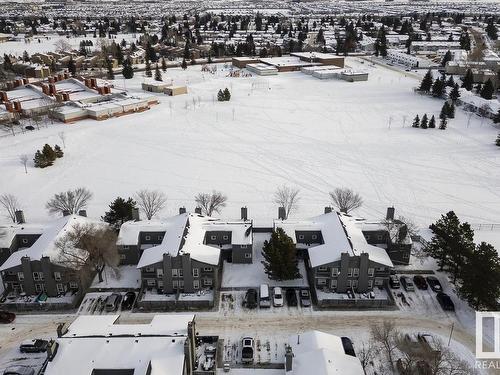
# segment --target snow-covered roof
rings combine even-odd
[[[308,250],[311,266],[315,267],[341,260],[341,253],[347,253],[352,256],[358,256],[362,253],[368,253],[371,261],[392,267],[393,265],[385,250],[368,244],[359,227],[355,225],[355,220],[349,216],[335,212],[331,212],[307,220],[295,221],[289,220],[281,221],[275,221],[275,227],[280,227],[289,235],[296,244],[297,242],[295,235],[296,231],[321,231],[323,239],[323,244],[315,246],[309,247]]]
[[[204,263],[215,265],[219,264],[220,252],[220,248],[210,246],[205,244],[205,236],[207,232],[214,231],[231,231],[231,243],[240,245],[252,243],[252,237],[247,233],[251,226],[251,222],[247,221],[238,221],[230,222],[196,214],[186,213],[175,216],[167,221],[166,232],[160,245],[146,249],[140,259],[137,267],[140,268],[156,263],[161,262],[163,258],[163,254],[169,254],[173,256],[185,254],[190,254],[191,258]]]
[[[170,224],[169,221],[146,220],[142,221],[127,221],[121,225],[117,241],[117,245],[138,245],[139,234],[142,232],[165,232]]]
[[[345,375],[364,375],[364,371],[358,358],[346,354],[340,337],[322,332],[318,331],[309,331],[299,335],[298,339],[296,335],[290,337],[288,341],[294,354],[291,371],[286,373],[290,375],[307,375],[311,374],[320,375],[340,374]]]
[[[42,257],[49,257],[53,263],[57,263],[59,252],[54,244],[68,232],[72,231],[75,226],[79,224],[98,223],[86,217],[75,215],[69,215],[56,220],[52,226],[48,226],[34,244],[29,248],[13,252],[0,268],[1,271],[20,265],[23,257],[28,257],[32,260],[41,260]]]
[[[127,369],[132,370],[134,375],[177,375],[182,373],[184,362],[184,345],[187,335],[187,324],[194,319],[193,315],[156,315],[150,324],[122,324],[116,323],[118,316],[80,316],[73,323],[66,334],[56,341],[59,345],[56,355],[48,364],[44,374],[51,375],[87,375],[93,373],[93,369]]]
[[[9,248],[11,245],[16,235],[34,235],[43,233],[45,227],[41,225],[29,224],[9,224],[7,225],[0,225],[0,248]]]

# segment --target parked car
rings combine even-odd
[[[440,352],[440,346],[437,340],[433,335],[426,333],[418,333],[418,338],[424,348],[432,353],[439,354]]]
[[[292,306],[294,307],[298,305],[298,302],[296,293],[295,289],[287,289],[285,295],[288,306]]]
[[[273,290],[273,306],[276,307],[282,307],[284,303],[283,298],[282,289],[279,287],[274,287]]]
[[[30,125],[29,125],[24,127],[26,128],[24,129],[32,131],[36,129],[32,126]]]
[[[260,292],[259,303],[260,308],[269,308],[271,305],[269,289],[269,286],[266,284],[261,284],[260,288]]]
[[[132,307],[135,301],[136,296],[135,292],[127,292],[124,297],[121,306],[122,310],[130,310]]]
[[[212,370],[215,365],[215,357],[216,349],[214,346],[210,345],[204,349],[205,360],[202,365],[202,367],[204,371],[208,371]]]
[[[254,342],[253,338],[249,337],[245,337],[242,341],[242,363],[247,364],[253,363],[254,358]]]
[[[305,289],[301,289],[300,292],[300,302],[302,307],[307,307],[311,306],[311,300],[309,290]]]
[[[15,366],[11,366],[5,369],[3,373],[3,375],[34,375],[35,373],[34,369],[27,366],[17,365]]]
[[[426,290],[428,289],[428,285],[424,277],[420,275],[416,275],[413,277],[413,281],[417,288],[422,290]]]
[[[249,308],[249,309],[253,309],[257,307],[257,291],[254,289],[248,289],[245,295],[244,301],[243,302],[243,306]]]
[[[446,294],[442,292],[438,292],[436,296],[437,299],[443,310],[448,311],[455,311],[455,307],[453,302],[450,297]]]
[[[399,289],[400,287],[400,282],[397,276],[395,275],[390,275],[389,283],[390,283],[391,288],[395,289]]]
[[[11,323],[15,320],[16,316],[15,314],[7,311],[1,310],[0,311],[0,323],[4,324],[8,324]]]
[[[442,292],[443,290],[442,286],[438,279],[434,276],[430,276],[426,277],[426,280],[431,289],[435,292]]]
[[[22,354],[23,353],[37,353],[46,352],[49,343],[45,340],[37,339],[31,339],[33,340],[28,340],[24,341],[21,343],[19,348]]]
[[[106,298],[105,307],[106,312],[113,312],[117,310],[122,298],[121,294],[115,293],[113,293]]]
[[[403,286],[406,292],[415,291],[415,287],[412,280],[409,277],[405,276],[401,276],[400,281]]]
[[[347,337],[341,337],[341,339],[345,354],[355,357],[356,357],[352,341]]]

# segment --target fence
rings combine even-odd
[[[483,223],[479,224],[470,224],[470,225],[473,230],[477,230],[496,231],[500,231],[500,223]]]

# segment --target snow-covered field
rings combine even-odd
[[[483,122],[474,116],[467,127],[468,117],[461,109],[446,131],[414,129],[410,125],[415,114],[439,114],[443,101],[414,94],[411,89],[419,82],[405,74],[349,58],[348,65],[370,71],[368,82],[351,83],[335,80],[321,80],[299,73],[282,73],[274,77],[228,78],[220,65],[217,76],[201,72],[200,66],[190,66],[187,70],[169,69],[166,74],[174,79],[175,84],[188,83],[189,94],[172,98],[160,95],[161,104],[146,112],[100,122],[88,120],[68,125],[54,125],[26,134],[0,137],[0,169],[2,173],[0,191],[16,194],[22,203],[28,221],[48,220],[44,204],[55,192],[86,185],[95,195],[88,209],[89,216],[100,217],[112,199],[118,196],[129,196],[139,189],[161,189],[169,196],[168,207],[160,214],[164,216],[175,214],[181,205],[194,210],[194,195],[200,191],[221,190],[228,196],[227,206],[222,214],[227,217],[239,217],[239,208],[245,204],[249,209],[249,217],[267,225],[278,213],[272,194],[278,185],[287,184],[301,189],[299,207],[293,216],[298,217],[319,214],[328,203],[328,192],[338,186],[352,187],[362,195],[365,203],[358,213],[371,218],[382,218],[388,205],[394,205],[399,213],[412,218],[422,225],[427,225],[448,210],[455,210],[461,218],[474,222],[500,222],[500,175],[496,172],[500,165],[500,152],[493,142],[498,132],[488,120]],[[48,169],[36,169],[31,165],[26,175],[18,157],[26,153],[31,155],[45,143],[60,144],[59,132],[66,134],[65,156]],[[139,72],[133,80],[116,79],[115,85],[139,90],[142,78]],[[214,100],[218,90],[226,87],[232,92],[231,101],[220,103]]]

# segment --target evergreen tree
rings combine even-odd
[[[463,266],[468,258],[471,254],[474,248],[473,237],[473,231],[468,223],[461,223],[454,212],[450,211],[428,227],[433,231],[433,237],[426,249],[427,253],[436,259],[440,270],[446,269],[451,272],[455,280],[459,277]]]
[[[455,84],[454,79],[452,75],[451,74],[449,78],[446,82],[446,86],[449,87],[454,87]]]
[[[157,81],[162,81],[162,75],[158,65],[157,63],[155,69],[155,74],[154,79]]]
[[[427,114],[424,114],[422,118],[420,123],[420,127],[423,129],[427,129],[428,127],[428,119]]]
[[[68,71],[72,74],[70,75],[75,76],[77,71],[75,61],[74,61],[72,56],[71,56],[69,61],[68,62],[68,67],[67,65]]]
[[[446,119],[448,115],[449,111],[449,106],[448,102],[444,102],[444,103],[441,110],[439,117],[441,119]]]
[[[495,248],[491,245],[482,241],[467,258],[466,264],[462,267],[460,276],[461,282],[458,289],[459,295],[465,299],[474,310],[497,310],[500,297],[500,259]]]
[[[225,88],[225,89],[223,93],[225,102],[226,101],[230,101],[231,95],[228,89],[229,88]]]
[[[62,150],[59,145],[56,144],[54,147],[54,151],[56,158],[61,158],[65,155],[64,154]]]
[[[457,83],[455,83],[452,90],[451,91],[449,96],[452,101],[456,101],[460,96],[461,95],[459,89],[459,87]]]
[[[494,89],[493,83],[490,78],[489,78],[484,85],[481,90],[480,95],[483,98],[489,100],[491,100],[493,96],[495,90]]]
[[[114,80],[115,76],[114,77],[113,65],[112,60],[108,59],[106,60],[107,66],[107,79],[112,80]]]
[[[218,92],[217,97],[218,101],[225,101],[225,99],[223,91],[220,89]]]
[[[448,50],[445,54],[441,62],[441,66],[445,67],[447,63],[448,62],[452,60],[452,55],[450,50]]]
[[[278,228],[272,232],[270,240],[264,242],[264,246],[262,250],[263,261],[262,262],[265,272],[271,280],[278,280],[278,281],[295,279],[301,277],[298,267],[298,262],[295,245],[290,237],[286,234],[282,228]]]
[[[185,70],[187,69],[187,63],[185,58],[184,58],[181,65],[182,69]]]
[[[130,59],[126,59],[124,62],[122,72],[122,74],[125,79],[129,79],[133,78],[134,74],[134,72]]]
[[[490,18],[488,22],[487,26],[485,29],[489,38],[493,40],[497,40],[498,38],[498,30],[495,24],[494,23],[494,19],[492,18]]]
[[[455,106],[453,102],[452,103],[448,105],[447,112],[447,117],[451,119],[455,118]]]
[[[42,154],[44,157],[47,163],[47,166],[51,166],[57,157],[55,152],[51,146],[47,144],[45,144],[42,150]]]
[[[417,128],[421,127],[420,126],[420,119],[418,115],[415,116],[417,117],[415,117],[413,122],[412,127]]]
[[[441,130],[445,130],[447,127],[447,121],[446,117],[442,118],[441,117],[440,122],[439,129]]]
[[[162,57],[161,64],[162,71],[165,72],[167,71],[167,66],[166,61],[164,57]]]
[[[432,95],[436,97],[441,97],[444,95],[445,89],[445,84],[443,80],[441,79],[436,79],[432,87]]]
[[[152,77],[152,74],[150,62],[149,60],[146,60],[145,71],[145,75],[148,77]]]
[[[419,89],[420,91],[429,92],[430,92],[431,89],[433,85],[433,80],[432,73],[429,69],[421,82]]]
[[[34,160],[34,166],[37,168],[44,168],[48,166],[46,158],[43,155],[40,150],[37,150],[34,156],[33,162]]]
[[[131,197],[126,200],[118,196],[109,206],[109,211],[105,212],[105,214],[102,218],[103,221],[109,223],[114,229],[118,231],[124,222],[129,221],[133,219],[132,214],[134,208],[136,208],[136,203]]]
[[[463,79],[462,88],[464,88],[468,91],[471,91],[473,87],[473,74],[471,69],[468,69]]]
[[[500,133],[499,133],[495,142],[496,145],[500,147]]]
[[[436,127],[436,122],[435,117],[436,116],[432,115],[430,121],[429,119],[429,123],[428,127],[433,129],[434,128]]]

